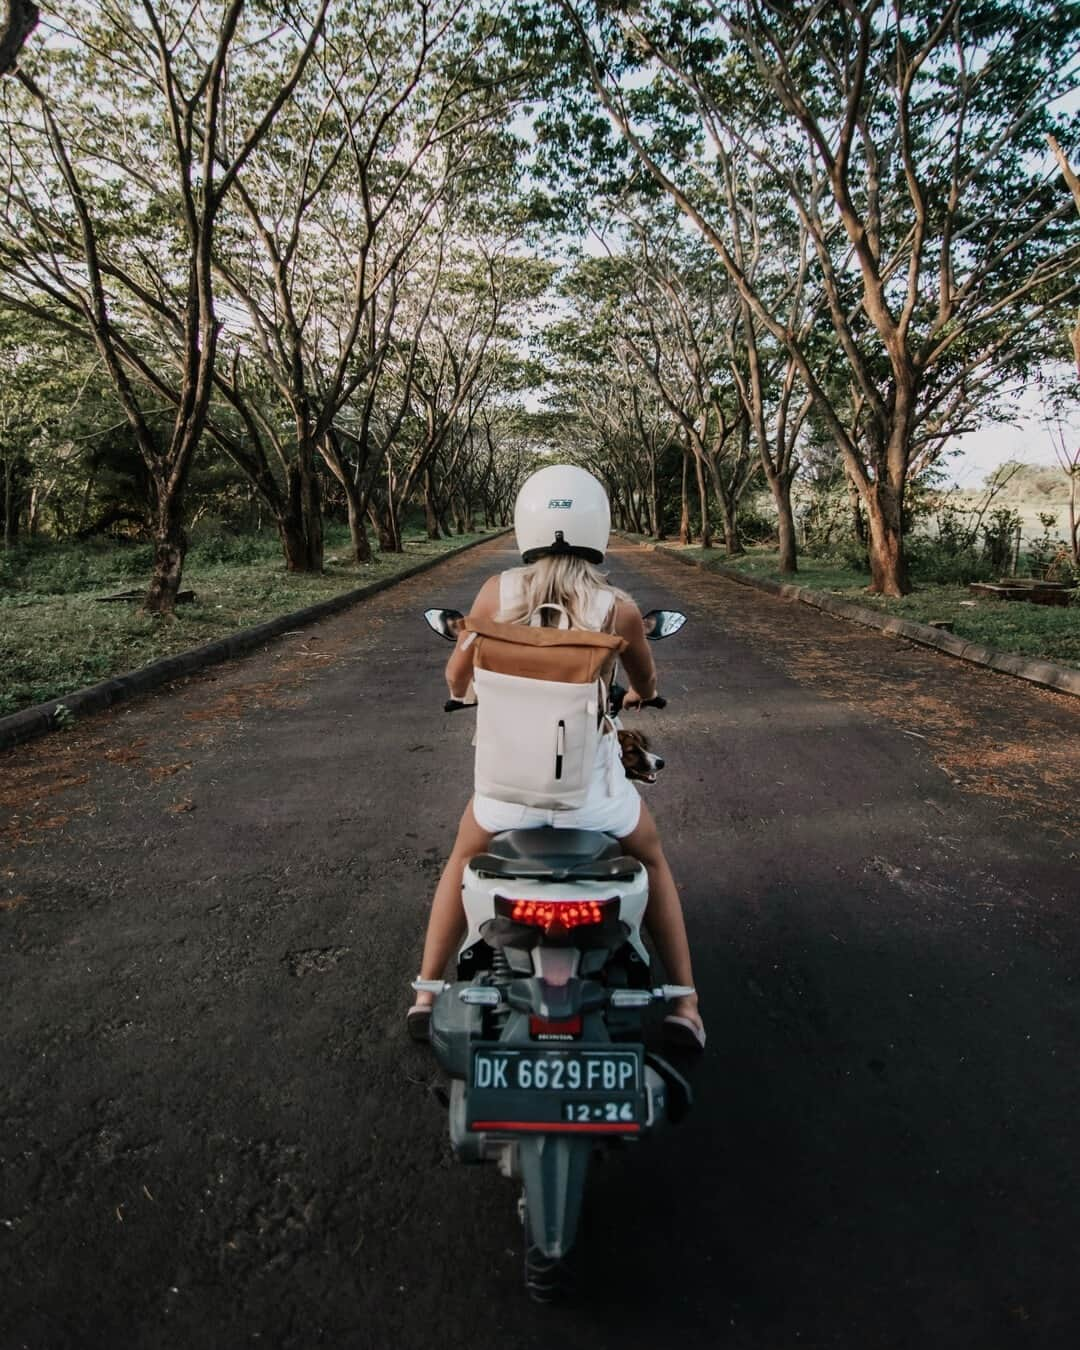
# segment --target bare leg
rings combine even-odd
[[[620,840],[625,852],[636,858],[645,865],[649,882],[649,897],[645,923],[671,983],[693,986],[694,982],[689,947],[679,894],[662,846],[653,815],[643,801],[639,821],[633,832]],[[672,1002],[672,1011],[701,1025],[697,994]]]
[[[470,800],[462,816],[453,850],[443,870],[434,895],[424,946],[420,974],[423,979],[439,979],[443,974],[446,964],[464,933],[464,915],[461,896],[464,869],[469,859],[486,850],[493,836],[477,824]],[[417,993],[417,1005],[425,1006],[433,1002],[433,994]]]

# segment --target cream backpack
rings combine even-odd
[[[469,619],[464,623],[474,646],[474,685],[477,701],[475,788],[478,793],[503,801],[555,810],[583,806],[589,791],[605,722],[607,690],[602,674],[627,643],[618,635],[588,630]]]

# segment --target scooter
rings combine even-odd
[[[625,856],[614,836],[585,830],[538,828],[501,833],[466,867],[462,894],[468,930],[457,955],[456,980],[416,980],[413,988],[435,995],[429,1035],[436,1059],[449,1078],[449,1134],[456,1158],[463,1163],[494,1162],[502,1174],[522,1185],[519,1211],[525,1230],[525,1286],[535,1302],[551,1302],[568,1290],[568,1258],[575,1240],[589,1164],[596,1149],[638,1142],[664,1123],[681,1121],[693,1101],[690,1086],[674,1067],[643,1044],[643,1012],[654,1003],[692,994],[686,986],[653,985],[641,928],[648,897],[647,872],[638,860]],[[685,616],[675,611],[653,611],[643,618],[651,641],[670,636],[684,626]],[[454,642],[464,617],[454,609],[430,609],[424,615],[432,630]],[[617,716],[624,691],[612,684],[611,712]],[[474,705],[449,699],[447,712]]]

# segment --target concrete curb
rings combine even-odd
[[[1063,693],[1080,696],[1080,670],[1045,661],[1028,658],[969,641],[927,625],[886,615],[807,587],[781,583],[751,576],[737,569],[714,565],[706,566],[702,560],[686,556],[679,550],[659,544],[635,540],[638,546],[662,553],[683,563],[761,591],[802,602],[837,617],[899,636],[915,643],[933,648],[953,657]]]
[[[62,728],[64,722],[57,719],[57,709],[62,706],[73,716],[94,713],[188,675],[246,653],[288,632],[338,613],[398,583],[428,571],[442,563],[509,532],[506,528],[421,562],[402,571],[308,607],[294,611],[173,656],[161,658],[141,668],[32,707],[0,719],[0,752]]]

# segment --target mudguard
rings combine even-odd
[[[558,1260],[569,1254],[575,1240],[590,1157],[595,1141],[587,1137],[576,1138],[564,1135],[538,1135],[519,1139],[519,1161],[524,1189],[530,1243],[540,1249],[547,1258]]]

